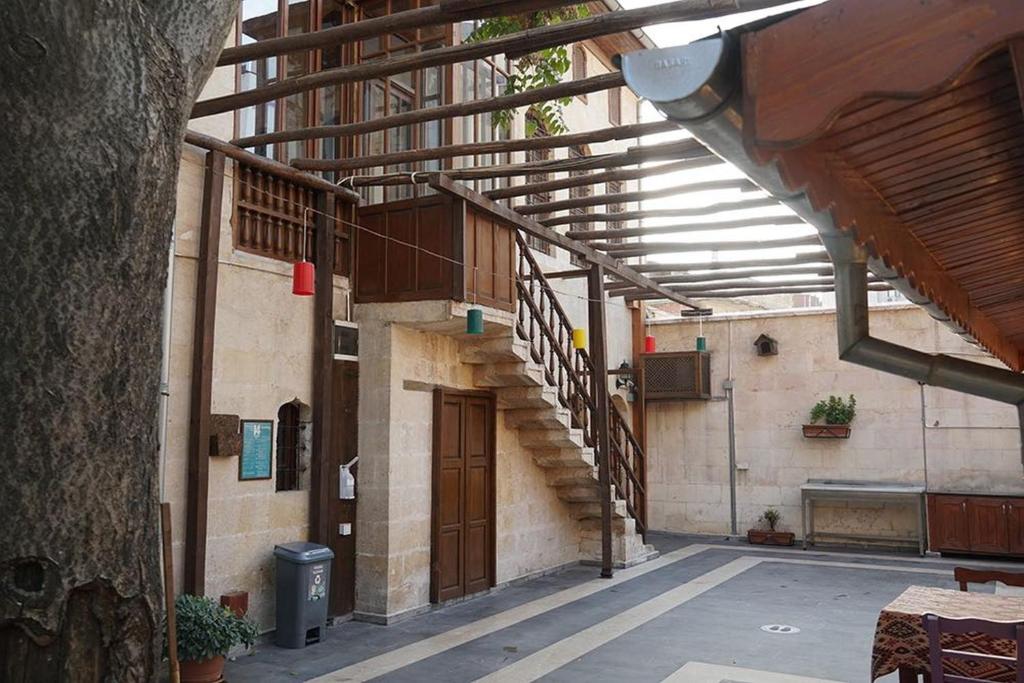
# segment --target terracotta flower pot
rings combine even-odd
[[[225,660],[225,656],[218,656],[201,661],[180,661],[180,675],[181,683],[219,683],[222,679]]]
[[[749,529],[747,535],[748,543],[753,544],[783,546],[792,546],[795,541],[795,534],[791,532],[787,532],[755,529]]]

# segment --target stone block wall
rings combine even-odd
[[[800,533],[800,485],[811,478],[854,479],[928,483],[930,490],[1024,493],[1017,416],[1013,406],[933,387],[924,387],[924,422],[922,426],[922,389],[916,382],[838,360],[834,311],[729,314],[703,324],[712,360],[713,400],[648,403],[650,515],[651,528],[681,532],[726,533],[730,531],[727,404],[721,381],[731,376],[734,382],[737,465],[738,533],[754,526],[763,510],[770,505],[783,512],[783,527]],[[914,306],[889,306],[871,310],[872,335],[924,351],[948,353],[981,362],[996,363]],[[915,534],[915,516],[907,507],[885,505],[816,507],[818,530],[854,534],[882,534],[905,539]],[[857,413],[850,440],[805,439],[800,432],[814,403],[833,394],[845,397],[852,393],[857,397]],[[694,350],[697,325],[687,321],[651,325],[660,351]],[[779,356],[758,357],[752,342],[763,332],[779,341]]]

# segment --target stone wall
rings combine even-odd
[[[930,490],[1024,492],[1017,418],[1013,406],[933,387],[924,387],[924,428],[922,424],[922,390],[916,382],[838,360],[834,311],[730,314],[703,324],[712,358],[713,400],[648,403],[651,528],[679,532],[728,533],[730,528],[727,405],[722,380],[733,377],[736,427],[738,532],[745,533],[768,505],[783,512],[783,527],[800,533],[799,486],[811,477],[928,483]],[[872,335],[927,352],[950,353],[976,361],[995,363],[913,305],[871,309]],[[905,507],[854,505],[820,509],[816,519],[818,530],[858,534],[887,534],[897,539],[914,535],[915,514]],[[814,403],[834,393],[845,397],[853,392],[858,401],[850,440],[804,439],[800,432]],[[694,350],[698,326],[690,321],[651,325],[660,351]],[[778,356],[757,357],[752,341],[764,332],[779,342]]]

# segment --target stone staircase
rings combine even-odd
[[[530,452],[535,463],[545,469],[548,485],[555,488],[560,499],[566,502],[575,518],[580,521],[580,558],[587,563],[601,563],[601,520],[600,487],[594,449],[586,445],[583,430],[573,427],[570,411],[561,405],[556,388],[548,384],[543,366],[532,359],[529,343],[520,339],[511,328],[503,328],[497,337],[461,337],[461,361],[474,366],[474,382],[477,387],[496,393],[498,407],[508,426],[517,429],[520,445]],[[613,563],[618,567],[629,566],[657,556],[653,546],[645,544],[633,518],[629,515],[626,501],[618,498],[612,486]]]

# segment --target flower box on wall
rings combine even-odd
[[[850,437],[851,429],[849,425],[835,424],[806,424],[802,426],[803,434],[804,438],[817,438],[846,439]]]
[[[793,532],[787,532],[756,529],[750,529],[747,533],[747,539],[750,544],[784,546],[794,546],[795,536]]]

